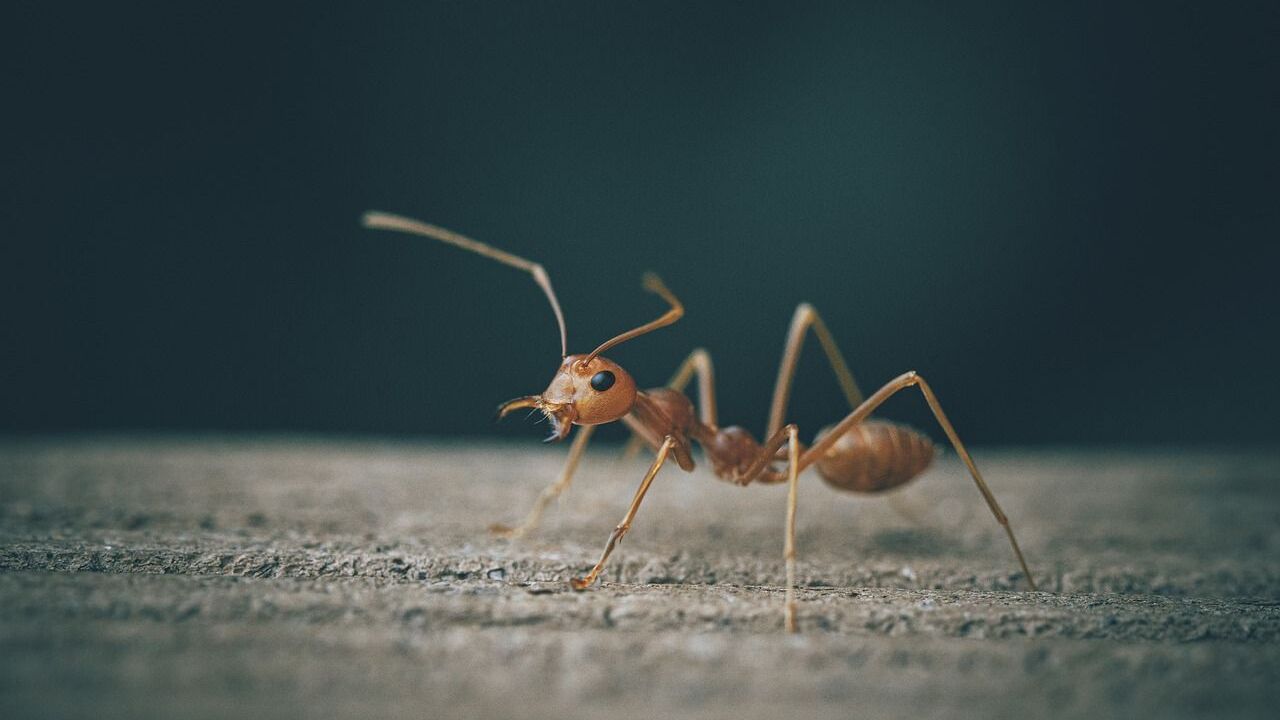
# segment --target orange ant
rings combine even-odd
[[[796,632],[795,573],[795,528],[798,476],[814,464],[824,481],[841,491],[873,493],[900,486],[920,475],[932,461],[934,449],[930,439],[903,425],[866,418],[892,395],[909,387],[918,388],[1009,540],[1031,590],[1037,588],[1007,519],[925,379],[914,371],[901,374],[868,397],[861,392],[828,329],[812,305],[800,304],[792,320],[774,392],[763,445],[741,426],[720,427],[717,418],[711,357],[704,349],[694,349],[665,387],[641,391],[625,369],[601,354],[615,346],[678,321],[685,314],[682,304],[655,274],[645,274],[642,286],[668,303],[669,309],[655,320],[613,337],[587,354],[568,355],[564,317],[548,276],[542,266],[446,229],[388,213],[367,212],[362,219],[365,227],[403,232],[438,240],[529,272],[549,300],[560,330],[562,360],[545,392],[515,399],[500,405],[499,418],[524,407],[541,411],[552,425],[551,441],[565,440],[575,424],[581,427],[571,446],[566,465],[556,481],[543,490],[525,520],[514,528],[496,524],[490,530],[505,537],[519,537],[536,527],[546,506],[568,487],[595,427],[620,420],[656,453],[625,514],[610,535],[599,560],[585,576],[569,580],[573,589],[582,591],[594,583],[614,549],[629,530],[652,481],[670,456],[686,472],[693,470],[692,441],[698,442],[717,476],[737,485],[789,483],[784,550],[786,577],[784,620],[786,630]],[[821,431],[811,446],[803,447],[796,424],[782,424],[804,337],[810,329],[817,336],[852,410],[843,420]],[[696,373],[700,398],[697,407],[682,392]]]

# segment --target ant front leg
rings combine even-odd
[[[558,479],[542,491],[524,520],[519,525],[512,527],[498,522],[489,526],[489,531],[497,536],[515,539],[523,536],[537,527],[547,506],[569,487],[584,452],[596,426],[581,426],[572,444],[566,463]]]
[[[602,555],[591,571],[584,577],[570,579],[570,586],[576,590],[584,590],[596,580],[615,547],[629,530],[641,504],[655,477],[665,462],[670,451],[675,444],[675,438],[668,434],[660,447],[652,464],[638,488],[626,514],[610,535]]]
[[[965,465],[996,520],[1003,528],[1029,585],[1032,591],[1038,589],[1007,518],[994,496],[943,410],[933,391],[924,378],[914,371],[910,371],[889,382],[865,400],[861,405],[832,428],[830,432],[803,453],[798,467],[802,471],[821,457],[842,436],[862,421],[894,394],[909,387],[918,387],[934,416]]]

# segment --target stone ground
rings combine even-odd
[[[702,718],[812,717],[1273,716],[1280,694],[1280,454],[1256,453],[976,451],[976,456],[1016,527],[1042,592],[1028,592],[996,524],[952,455],[894,499],[845,496],[806,475],[800,497],[801,636],[781,633],[783,487],[729,487],[700,468],[693,476],[665,469],[600,586],[581,594],[566,590],[564,579],[589,568],[645,467],[604,445],[588,455],[574,489],[549,512],[543,530],[518,544],[486,536],[489,522],[517,520],[558,469],[565,448],[284,438],[71,438],[0,440],[0,714],[4,717],[601,717],[607,714]]]

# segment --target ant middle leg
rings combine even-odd
[[[798,500],[799,452],[798,429],[794,424],[787,427],[788,439],[788,496],[786,520],[786,534],[784,542],[784,558],[786,577],[784,620],[785,631],[797,633],[795,588],[796,584],[796,548],[795,544],[797,504]]]
[[[765,437],[771,437],[782,427],[790,393],[807,330],[811,328],[818,338],[851,409],[862,403],[864,396],[829,330],[814,307],[807,303],[801,303],[796,309],[787,334],[783,357],[775,385]]]
[[[760,448],[751,464],[735,481],[745,485],[758,479],[771,484],[785,480],[788,484],[788,494],[784,543],[784,562],[786,578],[784,618],[784,626],[787,632],[797,632],[795,587],[796,583],[796,520],[798,497],[798,477],[802,469],[798,425],[788,424],[771,435]],[[784,442],[787,446],[787,469],[785,478],[769,466],[778,460],[777,456]]]
[[[796,309],[787,333],[782,360],[775,385],[765,437],[770,437],[782,427],[797,369],[799,359],[807,333],[810,329],[818,339],[851,410],[855,409],[863,402],[865,395],[859,387],[832,334],[815,308],[807,303],[801,303]],[[886,502],[897,514],[915,525],[925,525],[924,512],[921,508],[914,506],[901,492],[887,493]]]
[[[523,536],[537,527],[547,506],[569,487],[589,441],[597,426],[581,426],[571,446],[565,466],[556,480],[542,491],[527,515],[521,523],[513,527],[500,523],[495,523],[489,526],[490,533],[502,537],[515,539]]]

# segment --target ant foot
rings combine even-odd
[[[495,523],[488,526],[488,532],[495,537],[510,538],[514,538],[520,535],[519,529],[500,523]]]

